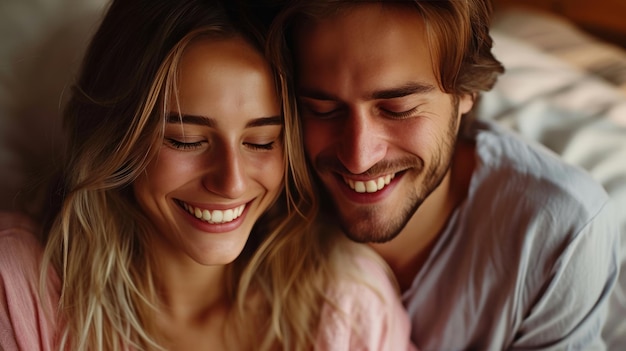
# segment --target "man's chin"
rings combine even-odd
[[[388,242],[394,239],[401,231],[403,227],[393,228],[387,225],[383,226],[379,225],[374,225],[370,223],[360,223],[355,226],[350,226],[343,222],[342,223],[342,229],[346,236],[353,241],[360,243],[378,243],[380,244]]]
[[[354,211],[350,213],[338,213],[337,218],[340,225],[346,236],[355,242],[364,243],[377,243],[381,244],[389,242],[395,238],[403,231],[422,202],[423,201],[409,201],[403,209],[397,209],[393,211],[383,205],[378,206],[374,208],[370,208],[366,211]]]

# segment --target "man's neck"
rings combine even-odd
[[[394,273],[403,292],[409,288],[429,256],[439,236],[445,228],[455,208],[466,198],[475,162],[475,150],[473,145],[460,144],[453,158],[453,165],[440,184],[421,205],[399,235],[389,242],[381,244],[370,244],[370,246],[382,256],[390,266]]]

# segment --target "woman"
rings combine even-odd
[[[5,349],[137,350],[252,349],[257,350],[352,349],[410,349],[406,316],[377,258],[367,248],[346,242],[343,236],[314,224],[317,206],[300,146],[299,132],[290,113],[283,118],[271,69],[261,53],[262,37],[245,15],[216,1],[142,1],[118,0],[111,5],[85,56],[81,73],[64,115],[69,139],[61,192],[62,203],[45,235],[43,256],[34,237],[32,224],[8,214],[0,223],[0,297],[0,346]]]

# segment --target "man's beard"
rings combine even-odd
[[[413,190],[415,191],[407,194],[407,199],[404,206],[397,211],[399,212],[389,216],[388,220],[380,221],[373,221],[370,219],[379,217],[378,208],[370,208],[360,211],[357,218],[351,218],[347,220],[341,216],[336,207],[336,203],[333,201],[334,208],[340,226],[345,233],[351,240],[362,243],[384,243],[393,239],[401,233],[416,212],[429,195],[439,186],[445,177],[450,166],[449,161],[443,169],[437,161],[427,172],[423,181],[416,185],[422,188]],[[416,175],[416,178],[423,173],[423,170]]]
[[[408,199],[396,214],[389,215],[387,220],[373,221],[370,219],[380,217],[380,208],[374,205],[362,210],[355,216],[348,218],[342,215],[338,204],[328,192],[317,173],[323,170],[330,174],[332,171],[347,172],[342,164],[336,158],[317,160],[315,176],[317,182],[324,191],[320,192],[322,196],[322,208],[330,218],[336,220],[343,231],[351,240],[362,243],[384,243],[393,239],[401,233],[419,208],[432,192],[438,188],[450,169],[456,143],[458,122],[458,103],[453,105],[453,115],[445,139],[441,141],[438,150],[440,150],[431,161],[429,169],[424,169],[424,162],[416,156],[395,162],[380,162],[363,174],[374,175],[385,174],[385,169],[395,170],[410,166],[414,174],[405,174],[401,181],[417,182],[419,177],[423,175],[423,180],[416,184],[412,192],[406,194]],[[411,176],[415,178],[411,180],[406,178]]]

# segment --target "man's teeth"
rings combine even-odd
[[[211,211],[204,209],[194,207],[183,202],[183,206],[189,213],[197,218],[209,223],[214,224],[221,224],[230,222],[240,217],[243,212],[245,208],[245,204],[232,209],[222,210],[213,210]]]
[[[385,186],[389,184],[391,180],[395,177],[395,174],[391,174],[366,181],[357,181],[344,177],[344,182],[353,190],[358,193],[373,193],[382,190]]]

